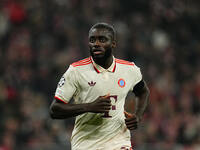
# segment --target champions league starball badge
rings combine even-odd
[[[122,89],[125,85],[126,84],[124,79],[120,78],[118,81],[118,84]]]
[[[61,87],[63,86],[65,82],[65,78],[63,77],[61,77],[60,82],[59,80],[58,86]]]

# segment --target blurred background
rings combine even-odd
[[[115,51],[116,57],[135,62],[141,69],[151,91],[150,100],[150,104],[139,129],[133,132],[132,142],[136,150],[200,150],[200,33],[200,29],[199,25],[200,15],[200,1],[196,0],[153,0],[149,1],[145,0],[69,0],[0,0],[0,150],[70,150],[70,138],[73,127],[73,119],[63,120],[52,120],[49,116],[49,106],[52,101],[57,84],[62,75],[71,63],[88,56],[88,32],[91,26],[98,22],[107,22],[113,25],[117,31],[118,46]],[[129,109],[134,108],[134,104],[129,97],[127,101]]]

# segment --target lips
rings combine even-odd
[[[93,49],[92,52],[96,55],[104,53],[103,52],[103,50],[99,49]]]

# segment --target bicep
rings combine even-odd
[[[64,104],[64,102],[54,98],[50,106],[51,111],[52,110],[59,105],[66,104],[65,102]]]
[[[139,96],[143,94],[144,93],[149,91],[146,83],[143,79],[137,83],[134,87],[133,89],[133,93],[137,96]]]

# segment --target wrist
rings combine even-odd
[[[138,113],[136,113],[136,117],[137,116],[139,123],[142,119],[143,115]]]
[[[84,105],[83,109],[84,107],[84,112],[87,113],[87,112],[91,112],[90,105],[90,103],[88,103],[84,104]]]

